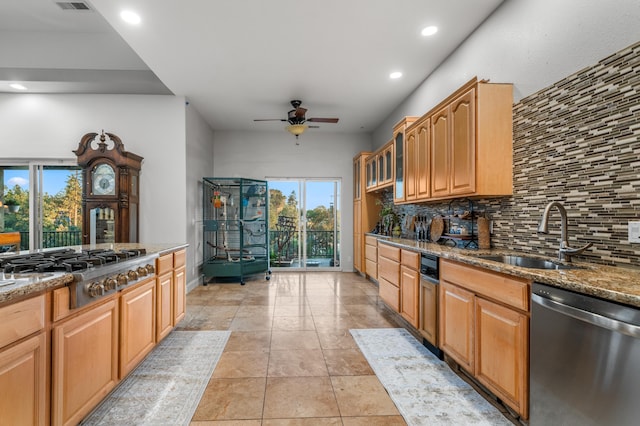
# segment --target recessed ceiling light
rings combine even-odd
[[[27,86],[26,88],[24,85],[17,83],[12,83],[8,85],[15,90],[23,90],[21,91],[27,90]]]
[[[394,79],[398,79],[398,78],[402,77],[402,72],[396,71],[397,72],[392,72],[389,76],[389,78]]]
[[[433,35],[438,32],[438,27],[434,26],[428,26],[424,28],[421,33],[424,36],[429,36]]]
[[[132,11],[126,10],[121,12],[120,17],[127,23],[136,25],[140,23],[141,19],[139,15]]]

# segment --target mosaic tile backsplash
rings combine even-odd
[[[492,247],[556,256],[560,238],[560,216],[556,209],[552,211],[548,234],[537,234],[537,225],[546,204],[552,201],[562,201],[568,213],[569,245],[579,247],[589,242],[594,245],[581,256],[573,256],[577,260],[586,260],[598,263],[640,266],[640,244],[628,243],[628,221],[640,221],[640,42],[604,59],[595,65],[582,70],[514,104],[514,196],[495,199],[474,200],[474,209],[487,214],[493,221]],[[431,203],[396,207],[399,214],[419,214],[431,216],[449,211],[449,203]]]

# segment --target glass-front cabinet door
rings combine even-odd
[[[389,146],[384,150],[383,154],[385,159],[384,164],[385,162],[385,182],[393,182],[393,143],[389,143]]]
[[[394,202],[400,202],[404,201],[404,170],[403,163],[404,151],[404,147],[403,132],[398,132],[395,136],[394,145],[395,159],[394,157],[395,166],[394,197]]]

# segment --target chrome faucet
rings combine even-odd
[[[572,261],[570,256],[580,254],[588,248],[592,246],[592,242],[580,248],[571,248],[568,243],[568,232],[567,215],[566,210],[560,202],[555,201],[548,203],[544,210],[538,228],[538,233],[548,233],[548,221],[550,213],[554,206],[560,212],[561,220],[561,238],[559,252],[559,260],[568,262]]]

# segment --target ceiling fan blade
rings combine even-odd
[[[285,122],[288,120],[284,119],[255,119],[252,121],[281,121]]]
[[[298,118],[304,117],[307,110],[306,108],[301,107],[297,107],[295,111],[295,116]]]
[[[336,123],[340,120],[337,118],[310,118],[305,121],[311,122],[328,123]]]

